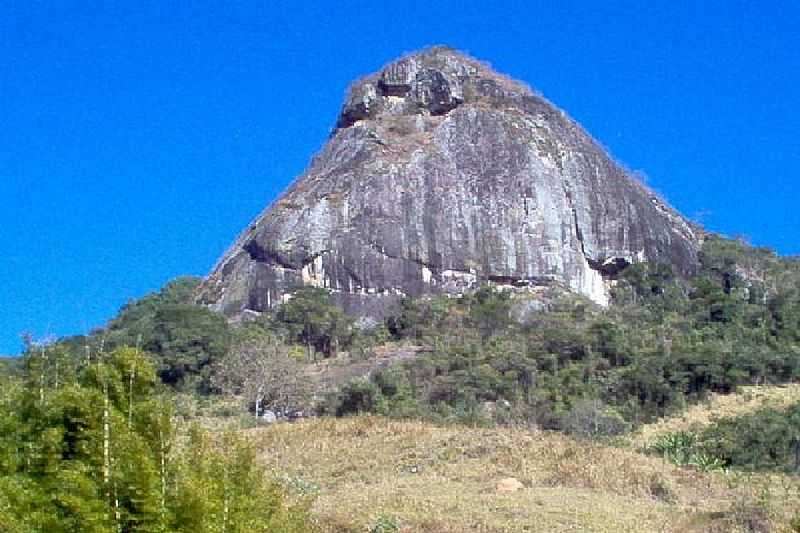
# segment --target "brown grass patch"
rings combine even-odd
[[[758,507],[756,490],[747,483],[732,484],[725,474],[686,470],[634,451],[574,440],[558,434],[507,429],[439,427],[424,423],[394,421],[372,416],[342,419],[321,419],[247,430],[266,465],[276,473],[318,488],[315,511],[326,532],[367,531],[381,515],[397,517],[405,531],[436,532],[624,531],[705,531],[724,523],[728,531],[748,531],[747,516],[733,516],[732,511]],[[516,492],[500,494],[494,489],[498,480],[511,476],[526,486]],[[792,511],[789,505],[752,518],[771,527],[774,515],[781,520]]]

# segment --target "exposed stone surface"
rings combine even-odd
[[[199,300],[233,317],[247,310],[262,311],[284,300],[291,290],[304,284],[331,288],[346,310],[374,316],[399,295],[462,291],[483,281],[519,286],[559,283],[602,304],[607,302],[608,280],[633,261],[657,261],[671,264],[678,273],[689,274],[695,267],[699,231],[621,168],[577,123],[532,90],[449,48],[431,48],[396,61],[351,86],[331,138],[304,174],[242,233],[201,287]]]
[[[511,477],[502,479],[497,482],[495,488],[496,492],[501,493],[508,493],[517,491],[525,488],[524,484],[515,478]]]

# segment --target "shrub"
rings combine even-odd
[[[358,379],[352,381],[341,390],[338,396],[335,400],[336,404],[334,411],[337,416],[344,416],[349,414],[368,413],[379,412],[379,408],[383,407],[384,403],[384,399],[378,386],[367,379]]]
[[[660,436],[653,444],[648,447],[648,451],[660,455],[674,464],[681,466],[691,466],[703,471],[721,470],[726,465],[723,460],[704,451],[698,440],[697,435],[691,432],[680,431]]]
[[[619,413],[597,401],[583,401],[574,406],[567,415],[563,417],[561,424],[564,431],[569,434],[584,437],[608,437],[621,435],[629,430],[630,426]]]
[[[744,416],[721,419],[703,432],[701,436],[703,449],[709,453],[720,458],[728,465],[754,470],[779,470],[792,471],[798,468],[800,440],[800,404],[796,404],[786,409],[765,408]]]
[[[400,531],[401,526],[399,520],[393,516],[384,514],[378,517],[374,524],[370,529],[370,533],[391,533]]]
[[[289,503],[284,489],[279,482],[268,480],[262,467],[258,464],[254,448],[242,438],[231,434],[226,434],[217,442],[211,435],[194,427],[190,432],[186,458],[179,467],[178,485],[175,497],[175,521],[179,532],[206,533],[225,531],[240,533],[305,533],[313,530],[308,509],[308,501]]]

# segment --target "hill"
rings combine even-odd
[[[331,138],[291,187],[242,232],[201,287],[198,300],[232,317],[272,309],[299,287],[308,285],[332,289],[335,301],[351,314],[381,317],[400,297],[442,293],[458,294],[484,283],[522,287],[562,285],[601,304],[608,304],[610,287],[617,274],[630,264],[648,261],[668,264],[677,273],[687,277],[695,271],[698,248],[705,234],[636,180],[564,112],[524,85],[451,48],[437,47],[410,54],[355,82],[350,88]]]
[[[123,308],[107,325],[88,334],[28,346],[21,362],[0,359],[0,368],[19,367],[0,378],[0,531],[127,531],[146,521],[150,531],[263,531],[309,531],[307,504],[325,531],[726,531],[782,531],[794,518],[800,467],[800,262],[700,230],[639,184],[572,120],[533,91],[452,49],[434,48],[401,59],[352,86],[330,140],[303,176],[238,239],[208,279],[180,278]],[[253,463],[254,446],[278,483]],[[211,434],[177,422],[213,423]],[[242,421],[258,428],[232,435]]]
[[[554,531],[633,532],[788,531],[787,526],[796,509],[796,495],[800,482],[797,477],[738,476],[734,474],[708,473],[677,467],[659,458],[645,456],[635,450],[569,438],[553,432],[437,426],[413,421],[393,421],[377,417],[359,417],[335,420],[327,419],[248,430],[246,438],[256,445],[262,461],[288,485],[318,496],[314,509],[326,532],[380,531],[449,532],[509,532]],[[508,477],[519,481],[521,488],[506,492],[503,485],[514,488]],[[380,523],[397,524],[399,529],[377,529]]]

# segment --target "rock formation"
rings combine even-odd
[[[700,231],[622,169],[575,121],[529,88],[452,49],[437,47],[409,55],[356,82],[350,89],[330,139],[305,172],[242,233],[201,287],[199,300],[230,316],[267,309],[281,302],[299,285],[329,287],[349,312],[376,315],[398,296],[445,292],[458,293],[483,282],[520,286],[560,284],[605,305],[608,298],[608,281],[629,264],[646,260],[667,263],[684,276],[694,269]]]

